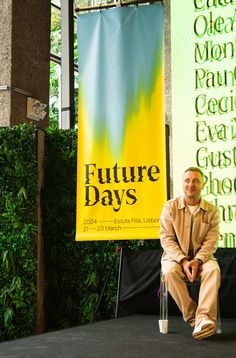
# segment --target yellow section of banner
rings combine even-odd
[[[79,118],[85,118],[81,122],[78,134],[78,173],[77,196],[77,223],[76,240],[102,240],[155,239],[159,237],[159,216],[163,205],[166,199],[166,172],[164,118],[163,99],[163,79],[161,75],[153,91],[151,100],[147,101],[144,95],[140,95],[138,112],[132,114],[127,122],[125,130],[122,155],[117,160],[112,157],[108,138],[104,137],[98,147],[93,141],[93,129],[89,127],[89,121],[81,105],[79,111]]]

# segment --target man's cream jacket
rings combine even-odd
[[[170,260],[179,262],[184,258],[188,258],[189,247],[191,226],[191,215],[186,204],[183,195],[174,199],[167,201],[163,208],[160,219],[160,236],[161,244],[164,250],[162,260]],[[191,236],[194,252],[194,258],[200,259],[203,262],[214,258],[213,255],[217,247],[217,241],[219,237],[219,219],[216,207],[205,200],[202,197],[198,208],[194,215],[195,215],[193,223]]]

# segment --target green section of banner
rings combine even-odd
[[[156,4],[136,7],[123,7],[78,16],[78,40],[80,81],[79,90],[78,149],[77,206],[76,240],[131,239],[159,238],[159,214],[166,198],[165,126],[164,128],[163,87],[163,7]]]

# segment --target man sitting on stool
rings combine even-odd
[[[164,250],[162,258],[162,273],[167,284],[168,290],[177,304],[183,315],[183,319],[191,325],[194,329],[192,334],[195,339],[203,339],[216,333],[218,291],[220,284],[220,269],[216,260],[213,255],[216,250],[216,246],[219,235],[219,219],[216,207],[205,200],[200,196],[204,186],[204,177],[202,172],[199,168],[191,167],[184,172],[183,181],[183,196],[167,201],[163,208],[160,221],[161,230],[160,235],[161,244]],[[186,277],[192,284],[198,275],[200,278],[200,287],[198,303],[197,305],[190,296],[184,278]]]

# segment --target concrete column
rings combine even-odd
[[[29,122],[33,122],[41,128],[45,128],[48,123],[49,83],[50,36],[50,1],[46,0],[2,0],[0,3],[0,22],[1,26],[0,33],[0,126],[11,126],[22,123]],[[43,120],[37,121],[27,118],[27,97],[32,97],[47,105],[46,109],[47,115]]]

